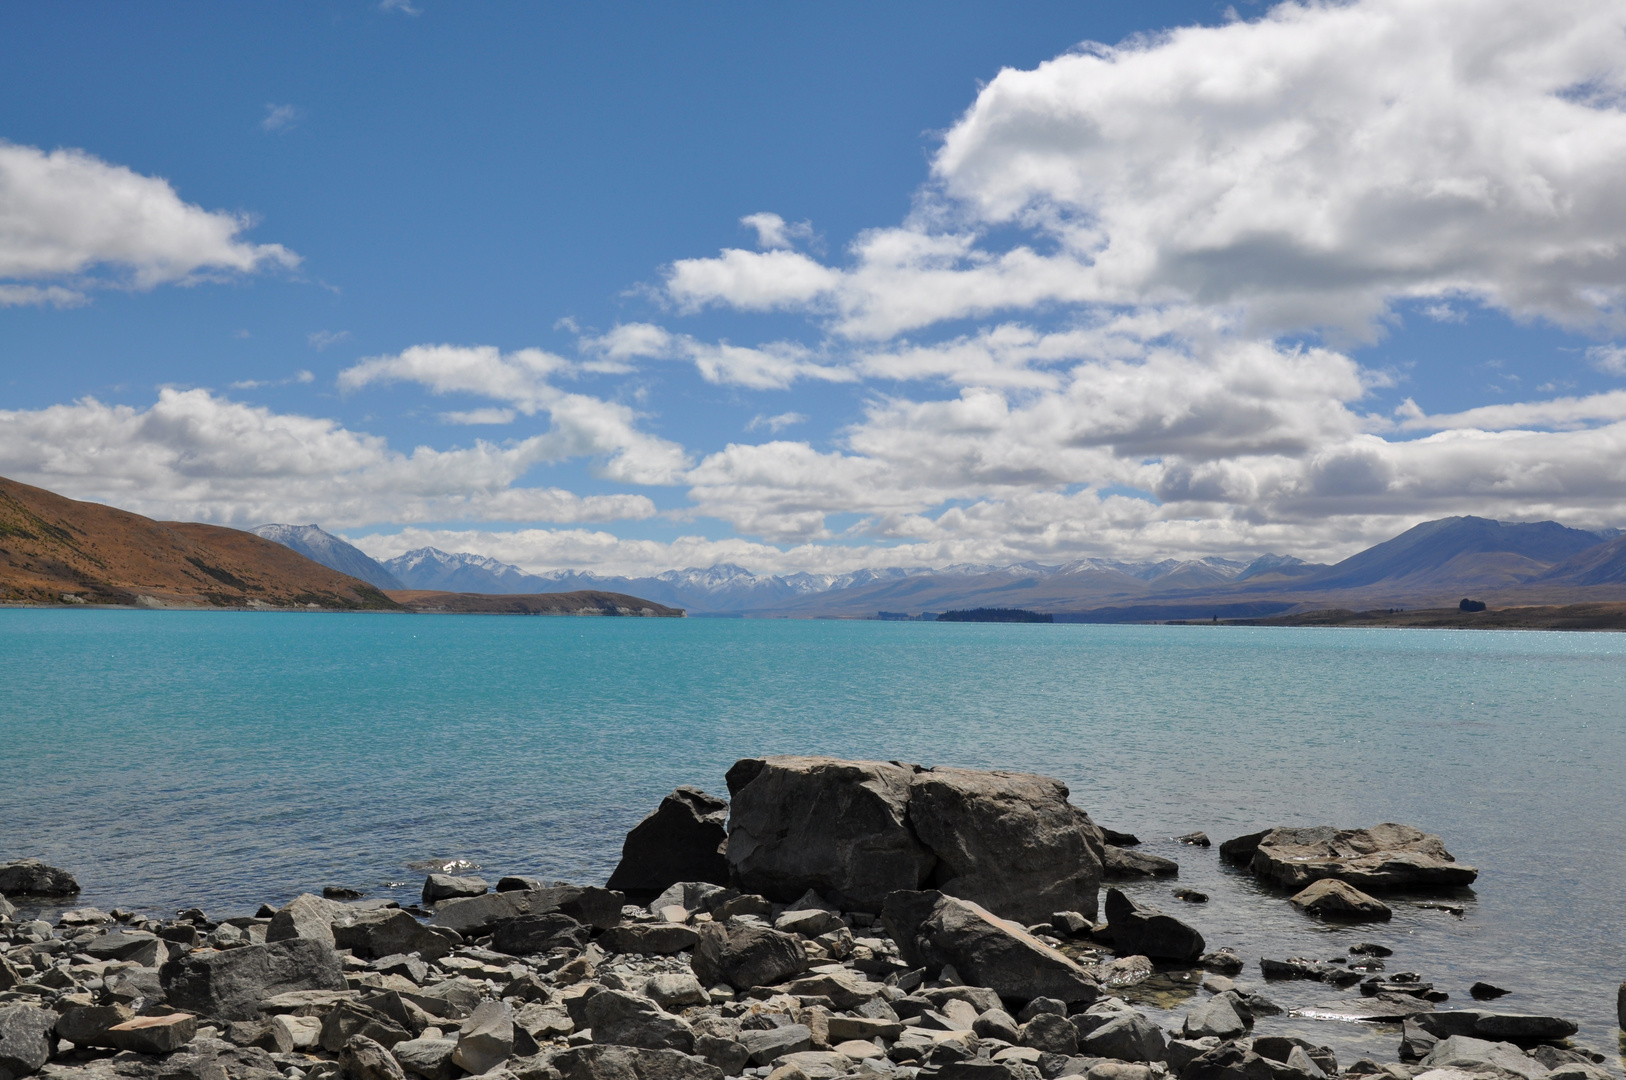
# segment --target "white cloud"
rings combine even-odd
[[[1626,375],[1626,347],[1613,343],[1588,348],[1586,355],[1589,362],[1598,370],[1609,374]]]
[[[513,409],[505,408],[482,408],[472,410],[443,412],[438,415],[439,420],[444,424],[465,425],[502,425],[512,423],[517,415]]]
[[[421,15],[421,9],[415,6],[408,0],[379,0],[378,8],[382,11],[389,12],[397,12],[411,16]]]
[[[765,428],[772,433],[776,434],[786,428],[792,426],[806,423],[809,418],[806,414],[795,412],[787,412],[770,416],[764,414],[757,414],[746,426],[746,430],[753,431]]]
[[[333,345],[351,339],[350,331],[343,330],[335,332],[323,330],[309,333],[307,339],[309,345],[320,352]]]
[[[636,358],[692,360],[702,377],[709,382],[761,390],[785,389],[801,378],[844,383],[858,380],[857,374],[846,365],[821,362],[809,348],[793,342],[775,342],[756,347],[736,346],[726,342],[706,343],[686,335],[675,335],[658,326],[645,323],[621,324],[602,336],[582,338],[581,348],[619,365]],[[593,369],[602,371],[602,363]]]
[[[314,374],[307,370],[299,370],[294,375],[278,380],[239,380],[229,384],[230,389],[254,389],[285,386],[293,384],[311,384],[314,380]]]
[[[295,267],[300,258],[279,244],[251,244],[238,237],[252,223],[242,215],[208,210],[183,202],[166,180],[142,175],[79,150],[59,149],[48,153],[35,148],[0,142],[0,304],[43,303],[67,306],[83,301],[87,286],[115,284],[142,290],[166,283],[192,281],[211,273],[249,273],[272,266]],[[54,278],[66,279],[64,284],[45,286],[7,284]],[[84,276],[102,267],[112,274],[96,282]]]
[[[755,252],[727,248],[715,259],[681,259],[673,263],[666,273],[665,292],[684,311],[696,311],[710,304],[724,303],[739,309],[759,311],[804,307],[833,292],[842,283],[842,274],[800,253],[786,250]]]
[[[296,125],[297,121],[301,118],[301,113],[296,107],[290,104],[284,104],[280,105],[268,103],[266,107],[266,115],[260,122],[261,129],[268,132],[285,131]]]
[[[741,217],[741,224],[756,231],[758,247],[765,249],[782,249],[794,247],[794,240],[806,240],[813,238],[813,230],[810,221],[792,224],[788,223],[779,215],[769,212],[761,212]]]

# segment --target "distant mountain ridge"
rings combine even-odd
[[[398,590],[404,587],[399,580],[375,560],[339,537],[326,532],[316,525],[264,524],[247,531],[294,550],[323,565],[367,582],[382,590]]]

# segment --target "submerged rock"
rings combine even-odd
[[[78,894],[81,890],[73,875],[68,871],[50,866],[36,859],[23,859],[0,864],[0,896],[65,896]]]
[[[1195,961],[1202,955],[1205,945],[1202,935],[1192,927],[1153,908],[1136,904],[1118,889],[1108,889],[1106,903],[1106,913],[1115,951],[1122,955],[1142,955],[1157,959],[1180,961]]]
[[[1406,825],[1387,823],[1367,829],[1337,829],[1330,826],[1274,829],[1259,841],[1249,864],[1256,875],[1296,891],[1322,878],[1337,878],[1365,890],[1425,889],[1452,888],[1471,884],[1477,877],[1477,869],[1455,862],[1439,837]]]
[[[1106,878],[1117,880],[1140,878],[1177,876],[1179,868],[1177,861],[1146,853],[1132,851],[1106,844],[1104,851],[1104,874]]]
[[[728,803],[695,787],[683,786],[664,798],[659,806],[628,833],[623,844],[621,859],[605,887],[638,896],[661,893],[677,882],[707,882],[725,886],[729,880],[726,855]]]
[[[1333,878],[1324,878],[1311,884],[1289,899],[1293,906],[1326,919],[1348,921],[1386,921],[1392,918],[1392,911],[1389,906],[1344,881]]]

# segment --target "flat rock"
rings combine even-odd
[[[607,929],[619,923],[626,896],[618,891],[588,886],[561,885],[537,889],[500,891],[480,896],[445,901],[438,905],[431,921],[432,925],[446,927],[468,937],[490,932],[500,921],[526,915],[561,912],[585,924]]]
[[[81,888],[72,874],[65,870],[50,866],[36,859],[23,859],[0,864],[0,896],[65,896],[78,894]]]
[[[470,876],[457,876],[441,873],[427,875],[420,898],[425,905],[434,905],[441,901],[449,899],[473,897],[486,894],[489,890],[489,884],[481,878]]]
[[[1560,1017],[1528,1014],[1503,1013],[1474,1009],[1432,1011],[1417,1017],[1417,1023],[1425,1030],[1442,1039],[1455,1035],[1462,1035],[1490,1041],[1555,1041],[1567,1038],[1577,1033],[1578,1025],[1574,1022]]]
[[[1327,1020],[1398,1023],[1411,1018],[1420,1018],[1433,1012],[1432,1004],[1410,996],[1381,994],[1373,997],[1334,1001],[1293,1009],[1291,1015],[1310,1019]]]
[[[1192,927],[1151,907],[1136,904],[1119,889],[1108,889],[1106,901],[1106,913],[1115,951],[1121,955],[1141,955],[1156,959],[1179,961],[1195,961],[1202,955],[1205,945],[1202,935]]]
[[[1177,876],[1179,867],[1177,861],[1146,853],[1133,851],[1107,844],[1104,850],[1104,877],[1113,880]]]
[[[1528,1056],[1517,1046],[1509,1042],[1497,1042],[1460,1035],[1443,1038],[1418,1064],[1423,1069],[1460,1069],[1472,1072],[1488,1072],[1513,1074],[1533,1080],[1548,1074],[1548,1068]]]
[[[223,952],[195,951],[163,965],[158,974],[166,999],[173,1007],[225,1020],[248,1020],[258,1018],[260,1002],[291,991],[310,990],[347,990],[342,963],[333,949],[320,942],[300,939],[242,947]]]
[[[558,910],[543,914],[524,915],[502,920],[493,929],[491,947],[495,951],[515,956],[524,956],[545,953],[556,946],[580,949],[586,945],[592,929]],[[612,934],[622,928],[618,927],[608,932]],[[613,952],[622,950],[607,948]]]
[[[55,1051],[57,1042],[55,1030],[57,1015],[53,1012],[25,1004],[0,1005],[0,1072],[20,1076],[35,1072],[41,1068]]]
[[[607,888],[635,895],[659,894],[675,883],[692,881],[726,885],[729,881],[726,855],[728,803],[695,787],[683,786],[664,798],[659,806],[628,833],[622,847],[622,858],[607,883]]]
[[[58,1036],[80,1046],[113,1047],[113,1043],[106,1040],[105,1033],[109,1028],[134,1018],[135,1012],[124,1004],[70,1008],[60,1013],[56,1025],[56,1032]]]
[[[746,1048],[749,1062],[759,1066],[768,1064],[782,1055],[808,1051],[812,1046],[812,1031],[804,1024],[789,1024],[771,1030],[742,1032],[738,1041]]]
[[[687,925],[626,923],[612,928],[604,933],[599,940],[599,945],[609,953],[629,953],[649,955],[670,955],[693,949],[700,943],[698,932]]]
[[[653,1050],[624,1046],[602,1046],[592,1045],[563,1051],[552,1058],[552,1067],[560,1073],[562,1080],[724,1080],[723,1071],[705,1061],[673,1050]]]
[[[1235,991],[1228,991],[1216,995],[1194,1007],[1185,1018],[1182,1030],[1185,1039],[1196,1039],[1211,1036],[1224,1040],[1239,1038],[1252,1028],[1252,1015]]]
[[[115,1049],[131,1052],[154,1055],[171,1053],[191,1042],[198,1033],[198,1018],[188,1013],[172,1013],[165,1015],[138,1016],[108,1028],[104,1036]]]
[[[1326,919],[1344,921],[1386,921],[1391,919],[1393,913],[1389,906],[1340,879],[1324,878],[1313,882],[1289,899],[1293,906]]]
[[[787,993],[797,996],[828,997],[836,1009],[844,1011],[856,1008],[865,1002],[881,996],[884,988],[883,984],[870,981],[858,973],[843,969],[820,971],[795,980],[784,987]]]
[[[1351,986],[1363,979],[1365,973],[1339,964],[1302,958],[1289,958],[1285,960],[1262,958],[1260,962],[1261,971],[1265,978],[1275,980],[1297,979],[1318,981],[1341,987]]]
[[[1477,877],[1477,869],[1456,862],[1438,837],[1407,825],[1386,823],[1367,829],[1338,829],[1329,826],[1275,829],[1260,840],[1249,864],[1256,875],[1295,891],[1323,878],[1338,878],[1366,891],[1454,888],[1471,884]]]

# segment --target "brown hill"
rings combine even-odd
[[[423,590],[391,590],[385,595],[411,611],[428,613],[474,613],[499,614],[671,617],[685,617],[684,609],[668,607],[625,594],[597,591],[539,594],[481,594]]]
[[[106,604],[131,606],[256,607],[399,610],[399,606],[371,585],[323,566],[283,546],[243,531],[195,523],[161,522],[99,504],[74,500],[0,477],[0,604]]]

